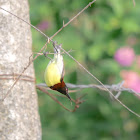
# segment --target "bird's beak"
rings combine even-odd
[[[66,95],[71,101],[71,98],[67,92]]]
[[[65,95],[71,100],[71,98],[69,94],[68,93],[68,89],[66,85],[62,88],[56,89],[54,89],[61,93]]]

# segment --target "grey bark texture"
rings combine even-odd
[[[0,101],[0,140],[41,140],[41,131],[40,120],[38,112],[38,107],[37,96],[35,86],[35,82],[32,82],[28,76],[31,76],[34,80],[35,78],[33,65],[29,65],[31,66],[26,70],[24,74],[30,80],[24,81],[26,80],[19,80],[10,93],[4,101]],[[32,43],[30,27],[25,23],[21,21],[15,17],[1,10],[0,11],[0,99],[2,99],[12,85],[15,79],[14,78],[10,79],[9,75],[13,75],[20,74],[23,70],[29,63],[29,58],[32,53]],[[13,13],[29,22],[29,9],[27,0],[0,0],[0,7],[1,7]],[[7,75],[5,80],[2,75]]]

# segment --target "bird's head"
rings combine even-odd
[[[68,88],[65,84],[65,86],[58,89],[56,90],[59,92],[65,95],[71,100],[71,98],[68,93]]]

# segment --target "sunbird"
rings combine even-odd
[[[53,43],[54,49],[54,58],[50,60],[50,61],[47,66],[44,74],[44,78],[47,85],[49,87],[53,90],[55,90],[65,95],[71,100],[71,98],[68,93],[68,88],[63,80],[64,76],[64,67],[63,56],[61,54],[61,45],[56,45],[56,43]]]

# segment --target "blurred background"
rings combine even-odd
[[[81,63],[102,82],[108,85],[121,83],[124,79],[124,87],[130,88],[139,93],[140,93],[140,38],[140,1],[136,0],[136,6],[134,7],[132,0],[127,1],[119,0],[98,0],[69,25],[60,32],[53,40],[56,40],[59,44],[62,43],[63,47],[66,51],[73,50],[69,53]],[[42,128],[42,139],[45,140],[110,140],[118,139],[116,140],[136,140],[140,139],[140,122],[139,118],[130,113],[117,102],[110,98],[109,93],[95,89],[84,89],[70,94],[74,99],[86,93],[88,94],[82,99],[86,101],[80,105],[76,112],[72,113],[65,110],[44,93],[39,91],[38,92],[39,111],[40,113]],[[49,36],[52,36],[58,29],[62,27],[63,21],[67,22],[88,4],[90,0],[83,1],[79,0],[29,0],[30,10],[30,15],[31,23]],[[65,72],[65,82],[75,84],[99,84],[93,79],[87,73],[76,64],[71,58],[64,54]],[[134,111],[140,114],[140,101],[138,97],[128,92],[123,92],[119,98],[122,102]],[[44,83],[44,72],[49,60],[43,56],[39,56],[34,62],[36,78],[36,83]],[[33,44],[33,52],[36,53],[43,47],[47,40],[42,35],[32,28]],[[63,103],[67,107],[71,109],[75,106],[70,104],[69,99],[58,97],[56,98]],[[53,52],[52,44],[49,44],[47,50],[49,52]],[[50,93],[61,94],[54,91],[49,91]],[[53,57],[51,54],[49,57]]]

